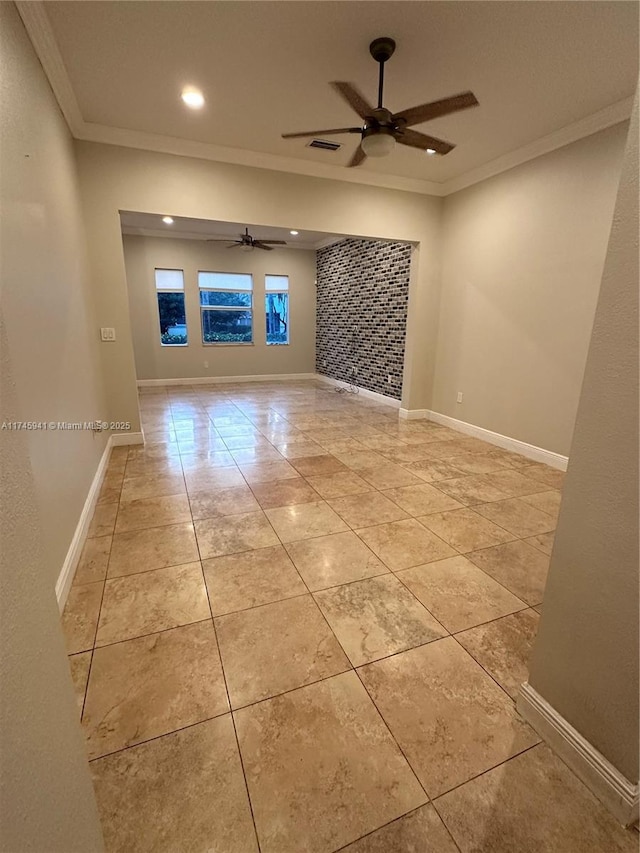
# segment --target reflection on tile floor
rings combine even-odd
[[[146,446],[115,447],[62,621],[108,851],[192,851],[228,853],[441,853],[502,852],[595,853],[636,849],[634,836],[620,828],[578,780],[552,755],[514,710],[518,686],[526,677],[528,655],[536,631],[560,500],[563,473],[430,422],[401,422],[394,410],[362,397],[342,395],[311,381],[145,389],[139,396]]]

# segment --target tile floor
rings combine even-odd
[[[154,388],[140,394],[145,446],[115,447],[63,619],[71,666],[108,852],[211,851],[218,853],[472,853],[597,853],[636,850],[637,837],[621,828],[516,714],[514,702],[537,627],[564,475],[552,469],[430,422],[400,422],[393,409],[310,382]]]

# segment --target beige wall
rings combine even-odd
[[[190,378],[194,377],[308,373],[315,373],[315,251],[276,249],[270,252],[256,250],[252,252],[230,251],[222,244],[212,244],[201,241],[125,235],[123,240],[135,361],[138,379]],[[252,273],[254,283],[254,345],[202,345],[197,275],[198,270]],[[188,337],[188,345],[183,347],[162,346],[160,341],[154,271],[157,266],[184,270]],[[285,275],[289,276],[290,310],[290,345],[267,346],[265,339],[264,274]]]
[[[636,103],[634,124],[631,128],[582,388],[570,460],[539,630],[531,661],[530,684],[632,783],[638,782],[638,620],[639,598],[638,551],[639,544],[638,459],[638,280],[638,116]]]
[[[26,432],[0,442],[0,548],[3,567],[0,576],[0,769],[0,850],[13,853],[96,853],[103,850],[101,832],[65,649],[53,586],[46,578],[48,555],[44,540]],[[0,394],[2,419],[22,419],[25,415],[17,399],[14,366],[8,351],[6,329],[0,320]],[[7,21],[6,4],[0,4],[0,18],[3,30]]]
[[[446,198],[444,204],[441,300],[434,387],[432,410],[564,455],[568,455],[605,254],[627,130],[626,122],[555,151]],[[463,392],[463,403],[456,404],[457,391]]]
[[[7,210],[2,219],[2,302],[8,344],[14,365],[20,407],[24,420],[78,422],[106,416],[97,332],[92,317],[90,277],[85,258],[85,246],[73,150],[69,132],[11,3],[1,4],[16,42],[3,32],[2,81],[2,197]],[[94,435],[91,431],[73,432],[32,431],[28,434],[37,498],[40,506],[47,553],[47,581],[53,587],[58,577],[106,441],[105,435]]]
[[[402,403],[413,408],[425,408],[429,399],[437,316],[431,309],[431,293],[439,288],[439,254],[441,200],[407,192],[276,172],[80,141],[76,146],[97,305],[98,325],[115,327],[119,340],[105,348],[105,374],[111,417],[124,420],[137,419],[134,358],[129,327],[129,309],[118,210],[127,210],[224,221],[243,222],[376,238],[390,238],[422,243],[415,255],[416,269],[409,300],[413,318],[408,330],[405,383]]]
[[[0,441],[1,551],[0,625],[2,652],[0,659],[0,848],[14,853],[91,853],[102,850],[101,835],[61,630],[54,588],[105,442],[104,435],[94,439],[93,433],[2,432]],[[2,299],[0,420],[85,420],[103,412],[95,337],[88,306],[86,273],[72,146],[69,134],[15,8],[12,3],[0,3],[0,175],[2,267]]]

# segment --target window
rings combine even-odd
[[[203,344],[225,343],[238,344],[249,344],[253,342],[252,300],[253,294],[253,283],[251,274],[209,272],[200,271],[198,275],[200,299]]]
[[[185,308],[184,279],[183,270],[161,269],[155,269],[155,279],[160,329],[160,338],[162,346],[186,346],[188,341]]]
[[[265,282],[266,345],[280,345],[289,343],[289,307],[288,302],[289,298],[288,289],[289,285],[288,276],[265,275]]]

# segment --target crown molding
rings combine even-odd
[[[320,178],[368,185],[434,196],[442,195],[442,185],[425,180],[346,169],[345,167],[305,161],[283,156],[224,146],[91,123],[85,123],[76,137],[81,140],[206,160]]]
[[[76,137],[84,125],[84,121],[53,31],[45,9],[45,4],[39,0],[16,0],[15,4],[30,39],[50,84],[65,119],[73,136]]]
[[[102,125],[84,121],[49,20],[43,0],[16,0],[16,6],[71,132],[74,137],[81,140],[250,167],[273,170],[310,177],[346,182],[439,197],[446,196],[628,119],[632,113],[633,95],[597,112],[450,180],[443,182],[389,175],[306,161],[294,158]]]
[[[635,96],[630,96],[586,117],[549,134],[487,163],[458,177],[447,181],[440,185],[442,195],[446,196],[480,182],[543,155],[601,131],[630,118]]]

